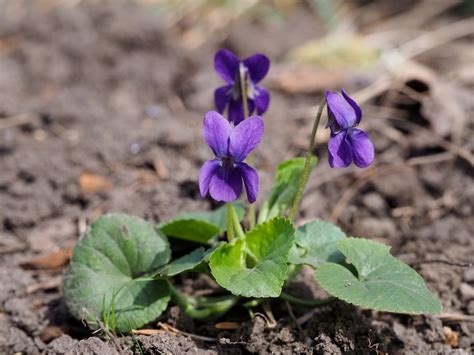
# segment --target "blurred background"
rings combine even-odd
[[[270,186],[276,165],[284,159],[304,154],[312,124],[323,91],[344,89],[363,106],[363,128],[369,132],[377,150],[375,164],[365,171],[355,168],[330,170],[326,150],[328,130],[319,129],[316,152],[320,160],[309,182],[302,206],[300,222],[317,217],[338,222],[350,235],[372,238],[391,245],[393,253],[422,273],[431,288],[442,298],[446,314],[438,318],[417,318],[363,314],[364,319],[347,320],[363,325],[359,331],[365,345],[359,345],[353,332],[347,343],[330,332],[326,340],[343,352],[346,346],[368,346],[376,340],[383,351],[446,351],[470,348],[474,337],[474,268],[466,266],[474,260],[473,182],[474,2],[457,0],[358,1],[306,0],[0,0],[0,351],[34,353],[47,349],[59,352],[56,340],[71,335],[71,345],[77,338],[90,336],[71,322],[60,296],[61,273],[71,254],[71,248],[89,222],[105,212],[124,211],[155,221],[167,220],[180,211],[215,208],[211,201],[201,199],[197,187],[199,166],[211,156],[201,137],[202,116],[214,108],[213,91],[222,83],[213,68],[213,55],[220,48],[228,48],[242,58],[258,52],[266,54],[273,63],[263,84],[273,95],[269,111],[265,114],[266,138],[254,155],[261,178],[260,201]],[[295,351],[299,339],[281,340],[281,347],[274,351]],[[273,335],[265,333],[262,351],[270,351]],[[309,336],[317,344],[322,331],[315,326]]]

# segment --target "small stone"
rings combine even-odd
[[[473,341],[470,336],[462,336],[459,342],[459,347],[463,349],[470,349],[473,343]],[[467,351],[466,354],[468,354]]]
[[[167,113],[167,109],[163,106],[155,104],[150,104],[145,107],[145,113],[148,117],[153,118],[159,118],[163,113]]]
[[[397,322],[394,322],[393,327],[393,331],[398,340],[402,341],[403,342],[406,337],[406,329],[404,326]]]
[[[141,153],[139,152],[143,149],[142,148],[141,144],[137,143],[134,143],[130,145],[130,150],[132,154],[136,154]]]
[[[473,300],[469,302],[467,306],[467,313],[471,315],[474,315],[474,300]]]
[[[376,215],[380,215],[384,213],[387,209],[387,205],[385,201],[381,196],[380,194],[372,192],[367,194],[363,197],[363,202],[365,206],[366,206],[368,210]]]
[[[466,269],[463,274],[463,281],[468,282],[474,282],[474,267],[472,267],[467,269]]]
[[[466,283],[461,283],[460,288],[460,292],[463,299],[464,300],[470,300],[474,299],[474,287],[473,287]]]

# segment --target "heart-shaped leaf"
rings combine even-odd
[[[295,198],[297,192],[299,179],[300,179],[304,169],[305,161],[305,157],[299,157],[282,162],[277,168],[275,179],[268,197],[263,205],[258,218],[258,222],[261,223],[272,218],[279,216],[283,216],[286,211],[291,207]],[[311,170],[317,164],[317,158],[313,157],[311,161]]]
[[[343,231],[338,227],[328,222],[317,220],[303,225],[297,228],[295,235],[295,240],[296,244],[291,250],[289,256],[289,262],[293,264],[306,264],[317,267],[326,262],[342,263],[345,259],[338,247],[338,241],[346,237]]]
[[[170,298],[169,289],[167,281],[150,279],[142,276],[169,262],[170,256],[170,249],[166,237],[156,232],[153,226],[140,218],[119,214],[110,214],[101,217],[92,223],[91,227],[79,241],[74,250],[72,259],[64,277],[64,296],[67,304],[72,314],[79,319],[84,319],[95,329],[98,325],[98,320],[105,323],[104,314],[108,314],[114,321],[111,327],[120,332],[125,332],[143,325],[157,318],[166,307]]]
[[[398,313],[420,314],[424,313],[433,314],[441,312],[442,306],[438,298],[429,291],[420,275],[407,265],[392,256],[389,251],[390,247],[371,240],[355,238],[345,238],[339,241],[339,250],[347,257],[347,262],[353,265],[356,271],[355,275],[349,268],[333,263],[327,263],[320,266],[316,271],[315,278],[328,293],[349,303],[365,308]]]
[[[288,253],[294,242],[294,228],[291,222],[283,218],[275,218],[267,222],[259,225],[254,229],[246,234],[245,239],[236,239],[230,243],[225,243],[213,252],[210,258],[210,266],[212,274],[220,285],[235,294],[247,297],[279,297],[286,277]]]
[[[208,244],[211,239],[224,232],[227,228],[227,209],[225,205],[213,211],[206,211],[182,213],[177,215],[172,221],[157,225],[157,228],[167,236],[203,244]],[[234,202],[233,204],[239,218],[239,220],[242,220],[244,215],[244,208],[242,202]]]

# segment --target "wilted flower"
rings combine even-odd
[[[361,168],[366,168],[374,161],[374,147],[368,135],[362,130],[355,127],[360,123],[362,116],[362,110],[353,99],[351,99],[342,89],[342,96],[338,93],[329,91],[325,93],[326,97],[329,118],[328,125],[331,130],[330,140],[328,144],[329,158],[329,165],[334,168],[347,167],[354,161],[355,165]]]
[[[258,175],[255,169],[243,162],[247,156],[260,142],[262,138],[264,130],[264,123],[260,116],[253,116],[243,121],[234,127],[222,116],[218,112],[209,111],[204,118],[203,133],[205,140],[215,155],[216,159],[206,161],[200,170],[199,183],[201,196],[204,197],[209,193],[214,200],[228,202],[233,201],[239,198],[242,192],[242,182],[244,183],[247,194],[248,201],[252,203],[256,201],[258,193],[259,181]]]
[[[270,95],[267,90],[262,87],[257,85],[266,75],[269,69],[270,63],[269,59],[263,54],[256,54],[247,58],[242,61],[229,50],[223,49],[217,52],[214,59],[215,70],[228,84],[215,90],[215,103],[217,110],[222,114],[227,106],[228,108],[228,117],[230,121],[237,125],[245,118],[241,91],[240,70],[244,71],[249,115],[252,114],[255,108],[258,115],[263,114],[268,108],[270,99]]]

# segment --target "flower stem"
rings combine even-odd
[[[311,171],[311,163],[314,147],[315,149],[315,140],[317,131],[326,101],[324,96],[320,104],[314,121],[311,134],[310,141],[306,155],[306,158],[304,168],[298,184],[298,189],[291,209],[289,215],[289,219],[293,221],[295,217],[301,201],[303,193]]]
[[[336,299],[332,297],[326,298],[328,299],[316,300],[302,299],[284,292],[280,293],[280,298],[285,300],[291,303],[297,304],[305,306],[318,306],[326,304],[331,302],[335,300]]]
[[[234,228],[233,224],[232,211],[233,207],[231,202],[227,202],[227,238],[230,243],[234,238]]]
[[[246,73],[246,67],[245,67],[242,62],[239,67],[240,85],[241,95],[243,104],[244,118],[245,119],[249,118],[249,113],[247,97]]]
[[[240,88],[244,114],[244,119],[247,119],[249,116],[249,112],[247,95],[246,74],[246,67],[241,63],[239,67],[240,84]],[[248,208],[248,218],[250,229],[254,228],[256,224],[256,211],[255,204],[251,203]],[[250,154],[247,159],[251,166],[253,160]]]
[[[237,236],[240,239],[245,239],[245,234],[240,223],[238,216],[235,209],[231,203],[229,203],[230,207],[228,211],[230,218],[232,221],[233,226]]]

